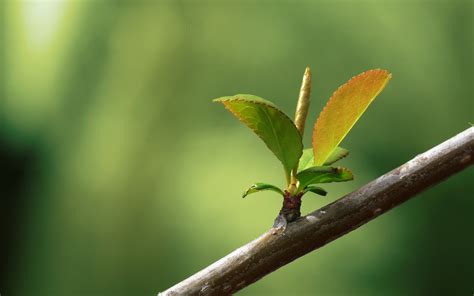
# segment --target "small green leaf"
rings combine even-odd
[[[312,167],[302,171],[297,174],[297,178],[299,181],[299,190],[307,187],[308,185],[322,183],[338,182],[342,182],[346,181],[353,180],[352,172],[348,169],[339,167]]]
[[[330,165],[345,157],[349,154],[349,150],[346,149],[341,147],[336,147],[335,149],[327,159],[324,164],[326,166]]]
[[[250,128],[264,141],[267,146],[283,164],[287,180],[289,183],[291,170],[296,166],[302,153],[302,140],[299,132],[291,119],[281,111],[272,103],[256,96],[242,94],[238,95],[225,97],[215,99],[214,102],[220,102],[242,122]]]
[[[304,149],[302,153],[302,155],[299,162],[298,171],[299,172],[314,166],[314,158],[313,149],[311,148],[307,149]]]
[[[302,171],[311,167],[315,167],[314,160],[314,155],[312,147],[307,149],[304,149],[301,157],[300,160],[298,168],[298,172]],[[349,154],[349,150],[346,149],[341,147],[337,147],[332,153],[329,157],[324,164],[326,166],[330,165],[341,159],[345,157]]]
[[[247,195],[261,191],[270,190],[278,193],[282,195],[284,195],[284,194],[281,189],[273,185],[264,183],[256,183],[252,185],[243,193],[242,198],[245,198]]]
[[[319,195],[325,196],[327,195],[327,191],[320,187],[309,185],[303,190],[303,194],[307,193],[309,191]]]

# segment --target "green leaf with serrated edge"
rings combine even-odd
[[[312,147],[307,149],[304,149],[301,157],[300,160],[298,168],[298,172],[314,166],[314,156]],[[330,165],[341,159],[345,157],[349,154],[349,150],[346,149],[341,147],[337,147],[329,157],[324,164],[326,166]]]
[[[341,147],[336,147],[335,149],[328,158],[325,162],[324,165],[327,166],[332,164],[340,160],[345,157],[349,154],[349,150],[346,149]]]
[[[299,181],[299,191],[305,188],[309,185],[314,184],[336,182],[342,182],[346,181],[353,180],[352,172],[348,169],[339,167],[331,167],[326,166],[322,167],[312,167],[302,171],[297,174],[297,178]]]
[[[243,193],[242,198],[245,198],[247,195],[261,191],[270,190],[278,193],[282,195],[284,195],[283,191],[277,187],[273,185],[264,183],[256,183],[252,185]]]
[[[218,98],[213,101],[223,103],[226,108],[251,129],[264,141],[267,146],[283,164],[287,180],[289,181],[291,171],[297,164],[302,153],[302,142],[300,134],[297,129],[292,120],[272,103],[257,96],[242,94],[233,96]]]
[[[327,195],[327,191],[320,187],[309,185],[311,186],[307,186],[303,191],[303,194],[308,193],[306,192],[310,192],[309,191],[319,195],[325,196]]]

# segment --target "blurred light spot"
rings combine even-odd
[[[59,22],[61,15],[65,12],[66,2],[69,0],[26,0],[21,2],[24,18],[27,36],[28,39],[33,47],[40,47],[46,45],[50,41],[54,34],[59,28]]]

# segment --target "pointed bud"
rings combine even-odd
[[[296,110],[295,117],[295,124],[302,137],[303,136],[306,118],[307,116],[310,103],[311,81],[311,70],[307,66],[304,74],[300,91]]]

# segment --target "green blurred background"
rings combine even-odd
[[[327,198],[307,197],[302,205],[304,214],[327,204],[468,127],[474,120],[473,1],[91,1],[0,1],[0,83],[1,239],[0,294],[8,295],[155,295],[260,235],[270,227],[282,202],[270,192],[244,200],[239,197],[244,188],[257,180],[283,185],[284,179],[280,163],[256,137],[211,98],[248,92],[271,100],[292,115],[305,65],[313,68],[313,95],[308,127],[312,124],[331,93],[350,77],[371,68],[386,68],[394,74],[391,82],[342,144],[352,152],[341,164],[354,170],[356,181],[325,187],[331,192]],[[474,293],[473,169],[463,172],[361,228],[271,274],[239,293],[245,295],[468,295]],[[306,147],[311,143],[309,131],[304,140]]]

